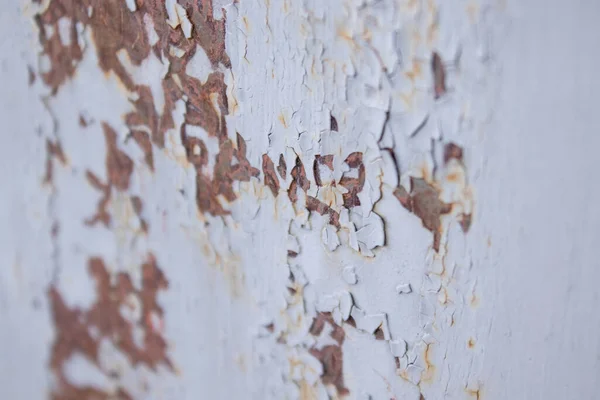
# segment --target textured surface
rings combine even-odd
[[[600,9],[589,1],[564,6],[557,1],[401,1],[49,0],[20,1],[0,7],[0,68],[4,89],[0,95],[3,206],[2,251],[4,263],[0,271],[1,361],[0,396],[7,399],[180,399],[195,398],[512,399],[594,398],[600,373],[600,319],[596,315],[598,263],[593,249],[600,236],[599,190],[594,179],[598,144],[594,120],[595,95],[600,87],[595,68],[600,35],[593,19]]]

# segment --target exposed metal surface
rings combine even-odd
[[[600,40],[591,17],[599,7],[583,4],[537,16],[539,5],[496,1],[404,1],[44,0],[1,6],[0,65],[11,92],[0,95],[0,113],[10,131],[3,136],[4,222],[2,251],[7,262],[0,275],[0,311],[7,328],[2,331],[2,399],[184,399],[188,398],[419,399],[592,398],[597,388],[600,320],[593,315],[598,273],[592,244],[599,235],[598,188],[580,183],[594,181],[593,92],[597,85],[594,54],[579,52],[570,40],[592,49]],[[580,92],[578,80],[544,84],[572,69],[591,89]],[[558,202],[554,174],[569,193],[585,193]],[[558,46],[565,58],[555,63],[546,52]],[[554,24],[565,29],[559,33],[546,27]],[[565,364],[567,352],[578,362]]]

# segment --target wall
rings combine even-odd
[[[1,398],[20,399],[354,398],[359,399],[594,399],[600,370],[600,320],[595,314],[597,266],[594,251],[600,220],[594,156],[600,140],[594,133],[595,94],[600,85],[595,73],[600,32],[594,26],[599,7],[588,0],[563,5],[557,1],[313,0],[296,1],[158,0],[19,1],[0,6],[0,68],[4,90],[0,93],[2,204],[0,291]]]

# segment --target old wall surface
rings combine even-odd
[[[600,224],[596,120],[600,5],[592,1],[434,0],[78,0],[14,0],[0,4],[1,238],[0,299],[0,399],[596,399],[600,372],[600,316],[596,310],[600,264],[595,253]]]

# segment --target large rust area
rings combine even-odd
[[[90,386],[81,387],[71,383],[65,373],[66,364],[77,354],[82,355],[112,380],[119,381],[119,371],[106,369],[99,361],[100,344],[103,340],[107,340],[127,357],[132,366],[140,364],[154,370],[161,364],[172,370],[173,366],[167,354],[167,344],[162,335],[162,319],[164,311],[157,302],[158,292],[168,288],[168,281],[159,267],[153,255],[149,254],[146,261],[141,265],[142,275],[141,288],[136,288],[129,274],[121,272],[113,279],[103,260],[97,257],[89,258],[88,270],[95,282],[95,303],[86,310],[67,305],[57,287],[53,286],[48,291],[56,333],[51,352],[50,366],[57,376],[56,386],[52,393],[52,398],[56,400],[87,399],[107,399],[114,395]],[[143,333],[141,346],[134,340],[134,329],[140,329]],[[119,399],[132,399],[124,388],[119,388],[117,395]],[[123,308],[138,316],[132,320],[123,315]]]

